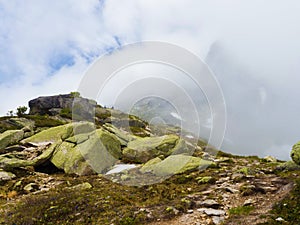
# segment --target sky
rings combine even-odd
[[[0,0],[0,114],[4,115],[10,110],[26,104],[29,100],[38,96],[65,93],[76,90],[84,74],[97,58],[118,49],[127,44],[147,40],[162,41],[178,45],[199,56],[210,68],[215,75],[223,91],[227,109],[227,126],[223,148],[233,153],[251,155],[273,155],[282,159],[289,159],[289,153],[293,144],[300,140],[300,123],[299,116],[300,106],[298,99],[300,95],[300,23],[300,2],[296,0],[254,0],[250,1],[234,0],[166,0],[162,1],[154,0],[149,1],[137,0],[91,0],[79,1],[63,0],[31,0],[25,1],[9,0]]]

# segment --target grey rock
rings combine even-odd
[[[281,217],[279,217],[275,219],[276,221],[280,222],[284,222],[285,220]]]
[[[39,186],[35,183],[31,183],[27,184],[24,188],[24,191],[29,192],[27,193],[32,192],[39,190]]]
[[[275,157],[271,156],[267,156],[263,158],[265,159],[264,160],[268,162],[277,162],[277,159]]]
[[[219,203],[212,199],[208,199],[202,202],[200,201],[196,202],[196,206],[199,206],[209,208],[213,208],[217,209],[220,205]]]
[[[209,216],[224,216],[226,212],[224,210],[220,210],[208,208],[201,208],[197,209],[197,211],[202,212]]]
[[[212,218],[212,222],[217,225],[222,223],[223,222],[225,218],[223,217],[217,216],[213,216]]]
[[[29,101],[30,114],[38,114],[42,115],[46,114],[51,115],[59,113],[61,109],[69,109],[73,113],[72,115],[74,119],[79,118],[77,119],[83,118],[89,120],[94,118],[96,102],[92,100],[80,97],[76,97],[71,94],[63,94],[65,95],[48,96],[40,97]]]
[[[245,201],[243,205],[244,206],[249,206],[254,204],[256,202],[252,199],[249,199],[245,200]]]
[[[0,181],[8,181],[13,179],[17,176],[16,175],[10,172],[5,172],[7,171],[0,170]]]

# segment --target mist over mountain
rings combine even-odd
[[[300,124],[297,114],[299,107],[295,103],[294,97],[287,94],[290,87],[283,85],[275,85],[268,79],[258,79],[256,74],[240,63],[239,58],[231,53],[229,49],[224,48],[221,43],[216,42],[212,45],[208,54],[205,60],[213,71],[219,82],[226,100],[227,116],[227,127],[224,141],[223,148],[230,152],[248,155],[258,155],[262,156],[270,154],[283,159],[289,159],[288,153],[291,148],[293,143],[299,139],[299,131],[297,128]]]

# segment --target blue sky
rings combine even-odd
[[[21,1],[13,0],[0,0],[0,114],[4,115],[10,110],[26,104],[28,100],[38,96],[69,92],[76,90],[86,70],[96,58],[126,44],[146,40],[157,40],[176,44],[187,49],[196,54],[208,64],[216,75],[224,92],[229,113],[228,117],[227,138],[233,144],[232,151],[242,151],[247,154],[256,153],[273,154],[286,159],[291,146],[300,138],[298,113],[300,109],[299,102],[300,91],[299,87],[300,79],[300,29],[299,20],[300,2],[295,0],[255,0],[249,1],[219,0],[190,0],[182,1],[176,0],[152,1],[134,0],[114,0],[102,1],[96,0],[74,1],[46,0],[42,1],[36,0]]]

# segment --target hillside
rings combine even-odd
[[[300,197],[300,167],[293,162],[285,162],[277,160],[273,157],[260,158],[256,156],[239,156],[226,153],[207,145],[204,140],[200,140],[171,125],[150,124],[136,116],[127,114],[115,109],[102,107],[94,101],[80,97],[79,93],[71,93],[66,95],[40,97],[29,102],[30,112],[0,118],[0,224],[99,224],[103,225],[160,224],[286,224],[299,224]]]

